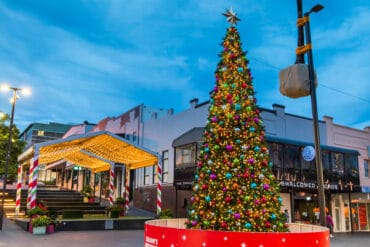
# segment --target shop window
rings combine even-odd
[[[300,162],[300,154],[299,147],[297,146],[290,145],[286,145],[284,151],[284,162],[283,166],[284,176],[286,180],[295,181],[300,180],[301,175],[300,172],[301,167]]]
[[[168,150],[162,152],[162,182],[164,183],[168,183],[169,181],[169,154]]]
[[[270,157],[273,164],[273,169],[276,176],[282,168],[283,160],[282,152],[283,154],[283,147],[281,144],[275,143],[268,143],[269,153],[270,151]]]
[[[158,178],[157,173],[158,165],[154,165],[153,167],[152,165],[152,182],[153,184],[157,184],[158,182]]]
[[[176,168],[182,168],[191,167],[195,166],[196,154],[196,144],[194,143],[192,144],[176,147],[175,151],[176,155],[176,158],[175,162]]]
[[[365,177],[368,177],[369,179],[369,173],[370,165],[370,161],[368,160],[364,160],[364,173]]]
[[[341,174],[345,173],[344,172],[344,158],[342,153],[334,153],[334,151],[331,155],[332,160],[331,165],[332,163],[332,171]]]
[[[150,181],[150,172],[152,168],[153,167],[145,167],[144,170],[144,185],[149,185]]]

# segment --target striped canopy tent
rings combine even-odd
[[[130,170],[141,168],[154,165],[157,165],[158,186],[157,199],[157,212],[161,212],[161,183],[162,169],[161,160],[158,154],[107,131],[100,131],[86,134],[72,136],[65,138],[36,144],[18,157],[19,166],[18,169],[18,177],[16,207],[16,213],[19,213],[22,178],[22,168],[25,164],[30,166],[28,195],[27,202],[27,207],[33,209],[36,205],[36,199],[38,172],[38,165],[43,164],[47,165],[56,162],[67,161],[73,164],[90,169],[95,173],[110,170],[109,197],[109,202],[113,204],[114,184],[114,165],[117,163],[124,164],[126,168],[126,184],[125,189],[127,207],[128,206],[129,180]]]

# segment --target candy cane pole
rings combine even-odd
[[[19,214],[21,202],[21,198],[22,180],[22,165],[20,164],[18,164],[18,168],[17,173],[18,177],[17,179],[16,196],[16,200],[15,215],[17,215],[18,217]]]
[[[158,181],[157,184],[157,215],[159,215],[161,211],[162,207],[161,197],[162,191],[162,162],[160,158],[158,157],[157,174]]]
[[[114,170],[114,164],[111,164],[110,174],[109,189],[109,204],[112,205],[113,205],[114,199],[113,200],[114,192],[114,179],[115,175]]]
[[[125,185],[126,183],[125,192],[125,202],[126,212],[128,212],[129,208],[129,194],[130,186],[129,188],[130,175],[130,171],[127,165],[126,166],[126,174]]]
[[[28,200],[28,205],[29,209],[32,209],[36,207],[37,188],[38,170],[38,150],[35,150],[34,158],[30,168],[30,179],[29,183]]]

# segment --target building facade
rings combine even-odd
[[[302,152],[305,146],[313,146],[313,124],[311,119],[286,113],[284,106],[274,104],[272,109],[261,109],[261,114],[264,124],[272,161],[274,162],[274,173],[280,183],[284,207],[289,212],[291,221],[315,224],[319,222],[316,174],[315,164],[314,160],[307,162],[302,157]],[[171,209],[178,218],[186,216],[191,194],[191,186],[195,172],[195,165],[202,138],[203,128],[206,122],[208,113],[208,102],[198,104],[198,99],[193,99],[190,103],[190,108],[177,114],[169,114],[160,118],[152,118],[143,122],[142,137],[139,144],[161,154],[163,159],[163,186],[162,197],[163,207]],[[320,140],[323,159],[323,164],[325,183],[325,193],[327,205],[327,211],[332,210],[336,216],[344,213],[345,207],[339,211],[332,208],[332,198],[338,198],[344,206],[344,197],[340,197],[351,189],[352,193],[361,191],[358,169],[357,150],[346,147],[340,147],[330,146],[327,140],[326,125],[325,121],[319,121]],[[134,184],[134,205],[155,212],[156,184],[155,166],[136,171]],[[342,219],[344,223],[337,226],[337,231],[351,231],[350,214]]]
[[[28,149],[34,144],[54,140],[62,138],[67,131],[74,125],[70,124],[65,124],[51,122],[47,124],[41,123],[33,123],[27,126],[25,130],[19,135],[19,139],[26,143],[24,150]],[[39,172],[39,176],[42,180],[47,181],[52,181],[56,179],[56,175],[54,172],[45,170],[45,166],[41,165]],[[28,171],[24,171],[25,179],[28,175]],[[27,180],[22,180],[25,181]]]
[[[331,203],[333,206],[332,210],[335,215],[334,219],[336,222],[336,230],[341,230],[346,221],[343,219],[349,215],[351,222],[350,228],[355,231],[370,231],[370,148],[370,127],[368,126],[363,130],[355,129],[333,123],[333,117],[323,116],[327,126],[327,141],[329,145],[349,149],[353,149],[358,151],[359,176],[361,187],[361,191],[356,191],[350,190],[346,193],[339,194],[331,198]],[[336,213],[338,212],[344,212],[344,214]]]
[[[192,99],[189,108],[176,114],[170,109],[166,110],[152,108],[142,105],[137,106],[117,117],[108,117],[100,121],[89,132],[105,130],[121,136],[134,143],[158,153],[162,156],[162,208],[168,208],[178,217],[185,217],[190,202],[191,186],[194,177],[196,160],[201,146],[204,127],[207,121],[209,102],[199,103],[197,99]],[[315,162],[303,160],[302,153],[305,147],[314,145],[312,119],[286,113],[285,106],[274,104],[271,109],[260,108],[261,116],[264,124],[267,142],[273,164],[274,173],[281,186],[281,196],[283,200],[283,206],[282,210],[287,209],[290,215],[290,221],[317,224],[319,220],[319,216]],[[343,231],[360,230],[355,225],[356,219],[352,218],[353,214],[349,214],[356,206],[351,207],[350,198],[361,192],[360,180],[366,186],[366,181],[359,172],[365,174],[366,169],[357,166],[365,162],[357,156],[362,156],[363,150],[359,150],[353,146],[345,146],[335,145],[330,138],[332,132],[326,121],[319,121],[319,126],[325,185],[325,194],[327,205],[327,211],[331,211],[336,222],[336,231]],[[137,207],[156,212],[157,185],[156,166],[130,171],[130,201]],[[76,189],[82,187],[91,176],[88,171],[74,171],[70,168],[65,172],[64,178],[69,177],[67,186]],[[115,172],[116,176],[115,186],[116,190],[116,196],[124,196],[125,184],[124,167],[117,164]],[[107,186],[108,173],[94,174],[95,186],[99,187],[100,195],[104,197],[105,185]],[[79,130],[76,126],[68,131],[64,137],[88,132]],[[83,177],[82,184],[73,187],[73,176]]]

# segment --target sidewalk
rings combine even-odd
[[[112,231],[108,230],[102,231],[68,231],[56,232],[52,234],[42,235],[33,235],[23,230],[8,219],[4,217],[4,222],[3,231],[0,231],[0,247],[33,247],[48,246],[52,245],[54,247],[78,247],[82,246],[95,247],[107,246],[114,247],[140,247],[144,246],[144,230],[126,230]],[[362,247],[369,246],[370,240],[370,232],[364,233],[334,233],[335,238],[331,238],[331,247]]]
[[[128,247],[142,247],[144,244],[144,230],[112,231],[63,231],[45,235],[34,235],[25,231],[8,219],[4,217],[4,222],[3,229],[0,233],[0,247],[25,247],[23,246],[32,247],[48,246],[59,247],[78,247],[83,246],[94,247],[109,246],[113,247],[117,246]]]

